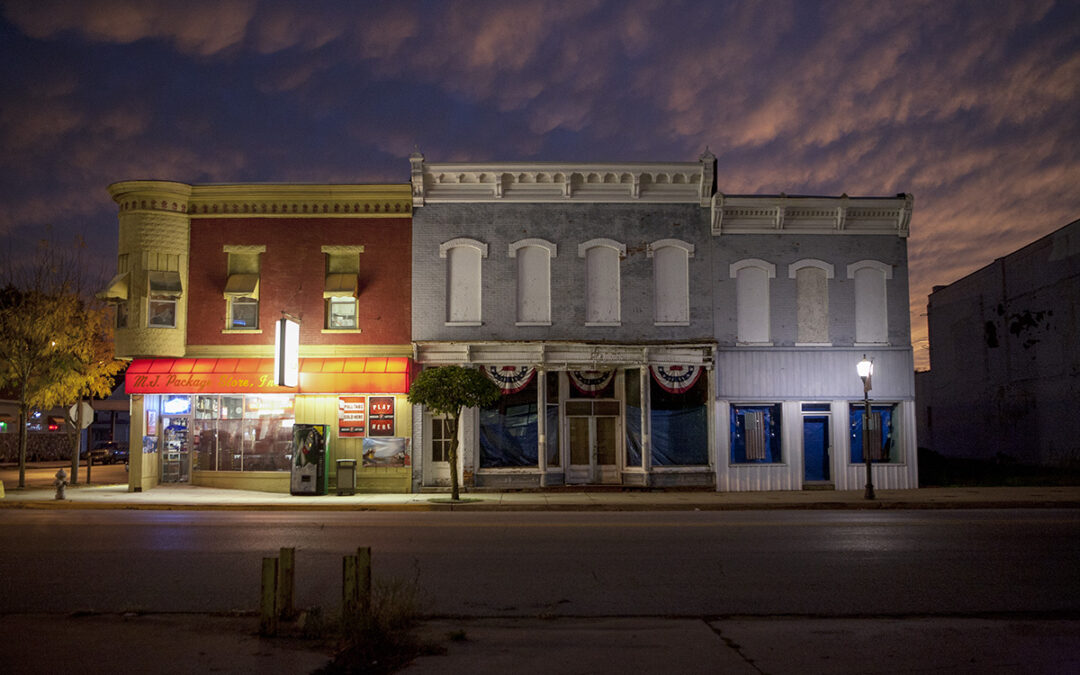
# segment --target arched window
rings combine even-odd
[[[488,245],[473,239],[460,238],[440,244],[439,255],[447,260],[446,269],[446,323],[452,325],[481,325],[481,260],[487,257]]]
[[[649,247],[647,255],[653,259],[654,283],[654,324],[659,325],[689,325],[689,290],[688,259],[694,255],[694,245],[675,239],[664,239],[652,243]]]
[[[804,259],[789,265],[789,278],[796,279],[797,328],[796,344],[813,345],[829,344],[829,313],[828,280],[834,277],[834,265],[815,259]]]
[[[888,264],[873,260],[862,260],[847,266],[847,277],[855,281],[855,343],[860,344],[888,344],[887,300],[886,285],[887,280],[892,278],[892,268]]]
[[[603,326],[620,325],[620,261],[626,252],[625,245],[609,239],[594,239],[579,245],[577,254],[586,261],[586,325]]]
[[[730,276],[736,280],[737,304],[737,341],[742,344],[771,344],[770,317],[769,279],[775,278],[775,265],[759,259],[747,259],[730,264]]]
[[[556,245],[543,239],[525,239],[509,244],[509,257],[517,259],[516,325],[551,325],[550,281],[550,260],[558,255]]]

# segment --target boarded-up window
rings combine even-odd
[[[649,254],[653,259],[654,285],[654,322],[659,325],[687,325],[689,321],[689,289],[688,258],[693,255],[693,245],[675,240],[663,240],[650,246]]]
[[[770,320],[770,278],[775,277],[775,266],[762,260],[751,259],[742,261],[731,265],[731,275],[736,281],[737,342],[747,344],[767,344],[771,341]]]
[[[883,344],[888,342],[886,281],[891,277],[891,268],[884,264],[876,261],[861,261],[848,266],[848,277],[854,280],[855,310],[855,342],[860,343],[874,343]]]
[[[795,287],[798,327],[797,341],[811,345],[821,345],[828,342],[828,271],[819,267],[806,266],[795,270]]]
[[[589,243],[582,245],[586,266],[586,324],[601,325],[618,325],[620,321],[620,257],[625,247],[615,242],[609,243]]]
[[[555,245],[543,240],[531,239],[510,244],[509,255],[517,259],[516,320],[518,324],[531,325],[549,325],[551,320],[550,275],[550,259],[556,255]]]
[[[440,256],[446,258],[446,322],[454,324],[480,325],[481,320],[481,260],[487,256],[487,245],[473,239],[458,239],[447,242],[440,246]]]

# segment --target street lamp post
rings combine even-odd
[[[875,500],[875,495],[872,478],[870,447],[868,447],[871,407],[868,395],[872,387],[871,382],[873,371],[873,361],[867,358],[864,353],[862,360],[857,365],[857,372],[864,385],[864,405],[862,449],[866,472],[866,481],[864,498],[868,500]]]

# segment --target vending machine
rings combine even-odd
[[[327,439],[328,425],[294,424],[293,429],[290,491],[294,495],[326,495],[328,486],[328,475],[326,469]]]

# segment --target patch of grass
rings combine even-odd
[[[1001,456],[988,460],[946,457],[924,448],[919,448],[919,485],[925,487],[984,487],[1007,486],[1016,487],[1071,486],[1080,485],[1080,470],[1040,467],[1020,464],[1008,457]]]

